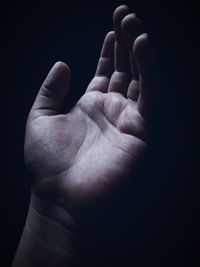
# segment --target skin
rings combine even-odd
[[[138,18],[130,12],[128,6],[122,5],[115,10],[113,16],[114,31],[109,32],[106,36],[103,45],[95,76],[89,84],[85,93],[69,113],[65,114],[59,114],[64,98],[67,93],[70,82],[70,69],[65,63],[57,62],[52,68],[40,89],[30,112],[27,123],[25,142],[25,162],[28,169],[33,174],[33,183],[30,208],[26,224],[13,266],[56,266],[64,266],[67,262],[71,267],[74,263],[73,256],[76,252],[76,244],[68,233],[78,231],[76,218],[80,218],[86,214],[89,207],[97,207],[110,194],[118,190],[127,178],[131,169],[133,174],[132,179],[146,152],[149,148],[152,104],[151,97],[154,88],[153,69],[153,54],[150,47],[147,35],[142,33],[142,27]],[[43,261],[46,256],[50,261]],[[35,261],[36,254],[38,259]]]

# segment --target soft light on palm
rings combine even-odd
[[[37,159],[35,163],[38,167],[38,172],[43,180],[51,178],[56,176],[64,186],[67,194],[71,194],[81,197],[86,197],[99,194],[120,182],[134,164],[138,164],[139,159],[143,153],[146,146],[144,139],[146,129],[144,119],[137,110],[137,104],[118,93],[87,92],[79,101],[72,111],[68,115],[46,116],[42,116],[35,119],[31,122],[31,132],[33,137],[32,142],[36,144],[34,155],[32,150],[32,156]]]
[[[144,63],[144,56],[148,49],[147,37],[142,35],[137,38],[135,31],[140,31],[140,23],[134,15],[128,15],[129,11],[126,6],[121,6],[114,12],[115,39],[113,31],[109,33],[105,39],[95,77],[88,86],[87,91],[68,114],[59,116],[58,112],[69,83],[70,76],[68,67],[62,63],[56,64],[48,76],[37,97],[30,114],[27,125],[25,148],[25,158],[28,168],[36,174],[35,189],[41,194],[55,192],[62,198],[66,198],[74,203],[79,202],[87,202],[104,195],[121,182],[127,175],[130,169],[136,169],[145,151],[149,134],[146,120],[144,115],[148,105],[145,91],[150,88],[149,77],[146,73],[147,69],[151,67],[148,61]],[[130,55],[129,44],[135,42],[131,55]],[[134,31],[135,38],[129,36],[131,27]],[[135,57],[133,62],[128,55]],[[132,69],[132,78],[129,76]]]

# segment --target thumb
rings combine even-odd
[[[39,91],[34,103],[30,112],[30,117],[35,118],[39,116],[50,115],[54,115],[58,114],[66,94],[67,93],[70,82],[71,73],[69,68],[65,63],[61,62],[56,62],[48,74]]]

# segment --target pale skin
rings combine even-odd
[[[83,216],[91,205],[94,209],[97,202],[100,206],[102,200],[119,188],[127,178],[130,170],[133,172],[132,179],[134,178],[134,170],[137,169],[149,147],[152,109],[151,93],[154,89],[153,66],[153,55],[149,43],[147,35],[142,33],[142,27],[138,18],[130,12],[128,7],[124,5],[119,7],[114,11],[113,18],[114,30],[106,35],[95,75],[84,94],[70,112],[66,114],[59,114],[64,98],[67,94],[70,83],[70,69],[65,63],[58,62],[54,65],[40,89],[30,112],[27,122],[25,145],[25,162],[28,169],[34,176],[29,214],[23,235],[14,261],[13,266],[70,266],[77,263],[73,256],[76,252],[68,230],[77,228],[76,215]]]

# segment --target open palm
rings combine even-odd
[[[109,32],[105,38],[100,58],[95,76],[90,83],[85,93],[82,97],[68,114],[58,114],[70,81],[70,71],[66,64],[60,62],[56,63],[48,75],[40,90],[30,113],[27,123],[25,146],[25,159],[27,166],[35,175],[34,191],[41,195],[55,194],[57,198],[68,201],[72,206],[92,202],[110,192],[125,179],[131,169],[136,169],[147,148],[149,139],[149,122],[148,118],[151,107],[150,94],[153,86],[152,71],[152,58],[147,36],[141,33],[141,24],[134,14],[130,14],[127,6],[121,6],[115,10],[113,18],[115,32]]]

